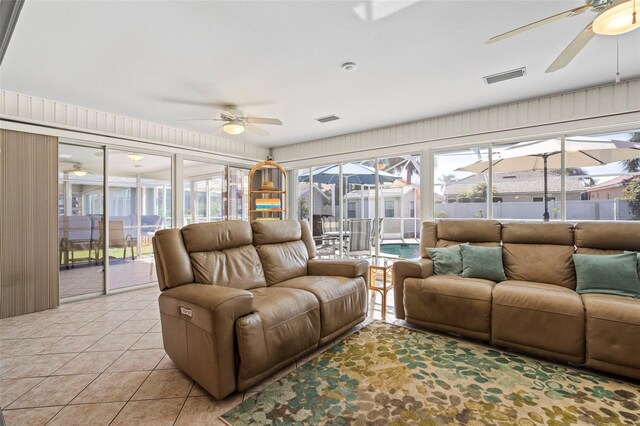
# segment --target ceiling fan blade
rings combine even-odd
[[[491,44],[504,39],[524,32],[555,21],[568,17],[577,15],[589,9],[590,5],[587,4],[582,6],[545,18],[515,29],[493,37],[486,41],[486,44]]]
[[[252,132],[258,135],[265,136],[267,136],[271,134],[265,130],[258,127],[254,125],[248,124],[244,127],[249,131]]]
[[[249,123],[262,124],[278,125],[282,125],[282,124],[281,120],[273,118],[248,117],[244,117],[245,121]]]
[[[583,29],[547,69],[545,73],[551,73],[563,68],[579,53],[592,38],[595,35],[592,29],[592,22]]]
[[[175,121],[229,121],[229,120],[210,118],[203,118],[201,119],[179,119]]]

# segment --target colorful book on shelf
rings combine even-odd
[[[261,199],[256,199],[256,210],[263,210],[280,209],[281,207],[281,200],[276,198],[259,198]]]
[[[262,221],[272,221],[281,220],[280,218],[276,217],[260,217],[255,220]]]

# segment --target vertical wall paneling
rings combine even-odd
[[[202,149],[255,160],[263,160],[268,155],[268,148],[236,139],[232,141],[222,137],[204,134],[128,117],[64,103],[4,90],[0,90],[0,117],[23,120],[28,123],[53,125],[74,130],[85,130],[109,134],[109,136],[137,138],[174,145]]]
[[[0,130],[0,318],[8,317],[52,308],[58,305],[58,239],[57,206],[57,157],[58,145],[57,138],[53,137],[5,130]]]
[[[411,148],[410,144],[421,144],[439,141],[450,141],[453,147],[460,138],[471,136],[508,131],[523,129],[532,133],[543,133],[542,127],[577,121],[585,122],[603,117],[621,116],[640,111],[640,78],[615,84],[610,84],[515,102],[507,104],[463,112],[380,128],[367,130],[344,135],[277,147],[272,150],[276,160],[287,167],[306,165],[309,159],[317,157],[332,157],[359,152],[362,159],[372,154],[378,154],[379,149],[389,149],[396,145],[399,150],[425,149],[424,146]]]

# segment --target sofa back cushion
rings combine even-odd
[[[640,251],[640,222],[624,222],[620,221],[614,222],[606,222],[580,222],[575,225],[575,242],[578,254],[619,254],[625,251]]]
[[[572,224],[564,223],[502,223],[503,261],[506,275],[508,280],[528,281],[558,285],[572,289],[576,288],[575,270],[572,257],[574,253],[574,233]]]
[[[181,230],[185,248],[189,255],[195,283],[207,284],[244,289],[251,289],[266,286],[264,274],[256,249],[252,244],[252,236],[251,227],[247,221],[227,221],[223,222],[194,224],[186,226]]]
[[[218,251],[200,252],[191,253],[190,258],[193,270],[195,282],[206,284],[216,285],[247,290],[266,286],[265,278],[259,257],[255,248],[251,244],[239,247]]]
[[[280,221],[256,221],[252,223],[253,231],[253,241],[260,259],[265,274],[267,286],[270,286],[289,279],[307,275],[307,264],[310,256],[307,248],[307,244],[302,240],[303,236],[302,226],[306,226],[295,220],[284,220]]]
[[[490,220],[441,220],[437,222],[424,222],[422,228],[420,254],[422,258],[430,258],[426,248],[448,247],[463,243],[468,243],[479,246],[500,246],[501,225],[498,221]]]
[[[189,254],[186,249],[180,229],[167,229],[156,232],[152,240],[157,276],[160,289],[163,290],[194,282],[194,275]]]

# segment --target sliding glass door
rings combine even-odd
[[[109,265],[109,290],[115,290],[149,283],[157,281],[151,239],[156,230],[172,226],[172,190],[171,186],[172,166],[172,157],[117,150],[109,150],[108,165],[109,169],[108,184],[108,222],[101,221],[98,227],[100,240],[108,240],[108,257],[102,252],[99,257],[101,261],[107,261]]]
[[[58,224],[59,255],[60,273],[60,299],[104,292],[104,268],[97,260],[97,255],[103,248],[103,241],[99,239],[98,226],[104,215],[104,174],[103,149],[79,146],[60,143],[59,148],[58,198],[59,219]]]

